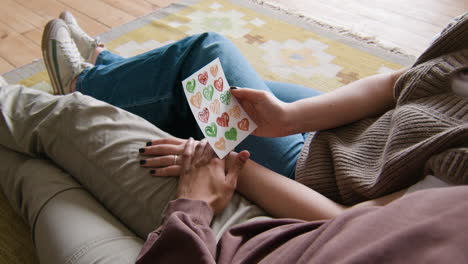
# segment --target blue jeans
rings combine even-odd
[[[320,92],[302,86],[273,82],[266,82],[261,78],[233,44],[227,38],[215,33],[204,33],[185,38],[177,42],[130,58],[123,58],[108,51],[104,51],[98,56],[95,67],[85,70],[79,75],[76,85],[76,90],[82,93],[116,106],[144,118],[161,129],[179,138],[193,137],[200,140],[204,137],[195,120],[188,104],[182,88],[181,81],[213,60],[219,57],[229,85],[269,91],[282,101],[290,102],[320,94]],[[247,150],[251,153],[251,159],[260,164],[278,173],[294,179],[295,165],[299,154],[303,146],[307,134],[298,134],[279,138],[267,138],[252,136],[247,137],[243,142],[236,147],[236,151]]]

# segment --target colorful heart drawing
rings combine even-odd
[[[198,91],[195,95],[190,97],[190,102],[194,107],[199,108],[200,108],[202,99],[201,93],[199,92]]]
[[[212,123],[212,124],[205,127],[205,132],[207,135],[208,136],[212,137],[216,137],[217,133],[217,127],[215,123]]]
[[[214,86],[218,91],[222,92],[223,90],[223,80],[220,76],[218,79],[214,81]]]
[[[203,96],[209,101],[211,101],[214,93],[214,89],[212,85],[210,85],[208,86],[203,89]]]
[[[199,82],[203,84],[203,85],[207,85],[206,84],[208,80],[208,74],[206,71],[198,75],[198,78]]]
[[[214,78],[215,77],[216,77],[218,70],[218,65],[213,65],[215,66],[211,66],[210,68],[210,72]]]
[[[249,120],[247,118],[243,118],[242,120],[237,123],[237,125],[240,130],[247,131],[249,130]]]
[[[237,131],[233,126],[230,130],[226,131],[224,135],[225,135],[226,139],[235,141],[236,139],[237,141]]]
[[[201,122],[207,123],[209,118],[209,112],[208,108],[205,107],[203,110],[198,113],[198,117]]]
[[[216,119],[216,123],[220,126],[224,127],[228,127],[229,121],[229,117],[228,113],[224,112],[223,112],[221,116]]]
[[[230,104],[231,96],[231,95],[230,91],[227,91],[225,92],[220,95],[220,99],[223,104],[228,105]]]
[[[191,93],[193,93],[196,87],[196,83],[195,79],[191,79],[193,80],[187,82],[186,87],[187,91]]]
[[[219,114],[220,110],[220,101],[217,99],[215,99],[212,103],[211,102],[209,106],[211,111],[211,112],[217,115]]]
[[[241,111],[239,106],[237,105],[235,106],[229,110],[228,111],[229,114],[235,118],[240,118],[241,114]]]
[[[225,142],[226,142],[224,138],[225,137],[222,137],[214,144],[215,148],[216,148],[220,150],[224,150],[225,148]]]

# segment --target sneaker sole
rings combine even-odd
[[[44,62],[52,85],[53,91],[55,95],[65,94],[63,86],[60,80],[60,72],[57,61],[57,46],[56,40],[50,38],[51,35],[56,33],[57,29],[61,26],[66,25],[60,20],[56,19],[48,22],[44,30],[42,38],[41,46]]]

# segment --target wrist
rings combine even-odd
[[[172,213],[177,212],[182,212],[188,215],[197,223],[203,225],[209,226],[214,216],[214,212],[211,206],[207,203],[205,201],[187,198],[180,198],[170,201],[167,205],[164,214],[164,222],[166,222]]]
[[[279,116],[280,125],[281,123],[285,133],[285,135],[289,135],[297,133],[297,126],[298,122],[296,122],[295,117],[297,117],[296,111],[296,107],[297,108],[295,103],[284,103],[282,107],[282,113],[280,117]]]

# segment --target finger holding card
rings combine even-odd
[[[219,158],[223,158],[251,133],[256,129],[256,125],[243,109],[235,97],[231,95],[228,83],[221,65],[219,58],[217,58],[181,82],[192,112],[199,126],[205,137]]]

